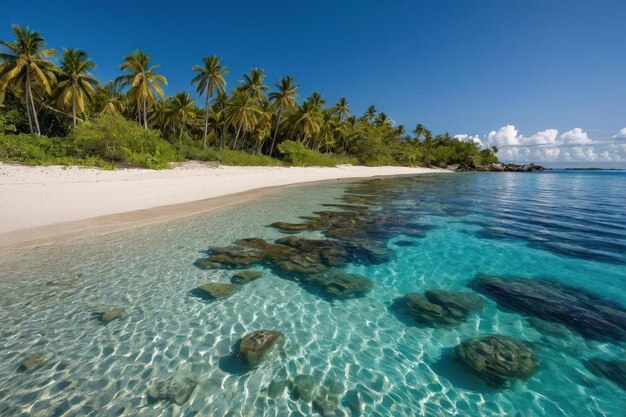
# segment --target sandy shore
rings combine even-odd
[[[110,171],[91,168],[65,167],[30,167],[0,163],[0,244],[5,245],[41,237],[49,237],[69,231],[102,226],[108,224],[135,223],[139,220],[150,218],[158,220],[180,214],[191,214],[234,203],[242,198],[241,193],[285,185],[336,179],[418,174],[449,171],[421,168],[341,166],[334,168],[260,167],[209,167],[200,163],[188,162],[170,170],[125,169]],[[198,204],[199,201],[226,196],[232,197],[209,203]]]

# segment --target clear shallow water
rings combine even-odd
[[[90,239],[22,251],[0,253],[0,415],[188,416],[282,416],[315,415],[310,405],[284,392],[278,399],[269,399],[262,391],[272,381],[284,380],[299,374],[311,374],[321,386],[335,380],[360,396],[365,416],[624,416],[626,393],[616,385],[589,372],[580,360],[594,356],[624,358],[624,344],[591,341],[573,333],[565,340],[540,334],[520,314],[502,311],[489,299],[486,308],[459,326],[434,328],[416,326],[399,319],[389,308],[394,299],[408,292],[422,292],[429,289],[466,290],[467,283],[478,273],[535,277],[548,276],[626,304],[626,174],[611,172],[552,172],[533,174],[461,174],[333,183],[289,188],[227,210]],[[208,303],[190,295],[190,290],[206,282],[229,282],[232,270],[202,270],[193,265],[208,247],[228,245],[239,238],[258,237],[271,240],[285,236],[267,225],[276,221],[292,221],[322,208],[323,203],[341,202],[343,194],[364,192],[384,211],[394,211],[430,227],[423,238],[396,235],[386,243],[396,256],[382,265],[349,265],[345,269],[373,279],[375,288],[363,298],[329,301],[270,271],[229,298]],[[489,387],[449,358],[450,349],[464,339],[492,333],[506,334],[532,342],[542,366],[529,380],[502,391]],[[277,329],[285,334],[285,344],[258,369],[243,374],[230,353],[235,342],[247,332],[263,328]],[[174,375],[195,377],[199,385],[185,405],[147,401],[147,390],[155,381]],[[43,351],[49,361],[31,373],[18,369],[25,356]],[[103,326],[92,314],[110,308],[124,308],[128,316]],[[395,246],[397,240],[414,240],[414,246]],[[350,415],[345,401],[340,410]],[[317,231],[303,236],[320,237]]]

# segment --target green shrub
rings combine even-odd
[[[174,147],[162,138],[159,131],[148,129],[144,129],[136,123],[116,114],[104,114],[94,119],[80,124],[69,137],[73,144],[74,150],[79,157],[86,158],[92,156],[97,156],[113,162],[122,162],[154,169],[166,168],[169,162],[182,160]]]
[[[66,138],[51,138],[44,136],[38,136],[23,134],[16,135],[0,135],[0,161],[18,162],[33,166],[64,165],[96,166],[109,169],[114,168],[114,164],[99,157],[95,157],[81,158],[74,155],[72,147]]]
[[[284,141],[278,145],[278,149],[283,155],[284,161],[292,165],[299,166],[335,166],[341,164],[351,164],[356,165],[359,161],[353,157],[345,157],[329,153],[321,153],[307,148],[299,141]]]
[[[227,149],[218,150],[218,159],[221,164],[236,166],[277,166],[284,165],[283,162],[266,155],[258,154],[253,154],[246,152]]]

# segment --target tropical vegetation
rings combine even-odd
[[[396,125],[390,116],[371,105],[361,114],[354,113],[347,98],[342,97],[335,103],[329,103],[317,92],[301,98],[300,85],[288,74],[275,83],[267,82],[263,69],[253,68],[228,90],[227,77],[229,70],[218,56],[210,55],[198,60],[202,63],[190,69],[190,86],[195,88],[195,97],[184,91],[166,96],[167,79],[149,54],[141,50],[134,50],[121,59],[119,77],[103,83],[92,74],[97,65],[85,51],[64,47],[60,54],[47,46],[41,34],[29,28],[13,25],[14,40],[0,40],[0,160],[34,164],[78,164],[111,167],[129,165],[163,168],[174,162],[188,159],[220,161],[225,164],[296,165],[333,165],[340,164],[442,166],[453,164],[480,165],[497,161],[495,148],[483,149],[474,142],[457,139],[447,134],[434,135],[419,122],[409,135],[404,125]]]

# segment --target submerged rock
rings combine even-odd
[[[45,352],[41,351],[37,351],[26,356],[21,363],[21,368],[27,372],[31,372],[39,368],[45,364],[49,359]]]
[[[178,405],[184,405],[190,398],[197,386],[197,383],[194,379],[186,377],[174,377],[166,380],[160,381],[149,388],[148,393],[149,398],[156,401],[165,400],[172,401]]]
[[[240,290],[241,286],[232,284],[214,283],[206,283],[208,284],[200,285],[198,288],[203,291],[210,296],[215,299],[224,298],[228,297],[234,294]]]
[[[567,339],[571,334],[570,330],[562,324],[552,322],[540,319],[536,317],[529,317],[528,320],[529,324],[539,332],[546,335],[551,336]]]
[[[276,222],[271,224],[271,227],[273,227],[284,233],[298,233],[302,231],[309,230],[309,226],[305,223],[303,224],[299,224],[283,222]]]
[[[315,381],[312,375],[298,375],[293,378],[291,384],[291,388],[293,393],[295,397],[301,399],[306,402],[311,402],[314,398],[316,389],[315,385]]]
[[[398,240],[400,241],[396,241],[395,244],[397,246],[404,247],[413,246],[415,243],[413,241],[407,240]]]
[[[263,275],[263,272],[254,270],[247,270],[236,273],[231,279],[231,282],[235,284],[246,284],[255,280],[259,278]]]
[[[533,374],[537,366],[537,362],[534,352],[523,341],[507,336],[495,335],[466,340],[455,347],[456,354],[465,365],[490,384],[499,387],[508,387],[514,380],[525,380]]]
[[[258,330],[247,334],[242,338],[238,356],[241,361],[250,366],[257,366],[266,356],[283,337],[283,333],[273,330]]]
[[[552,322],[559,323],[587,338],[602,341],[626,341],[626,308],[616,302],[590,292],[581,288],[572,287],[549,279],[535,279],[516,277],[488,276],[479,276],[470,283],[470,287],[495,300],[499,306],[524,314]]]
[[[455,292],[439,290],[429,290],[423,295],[415,293],[409,293],[404,296],[404,301],[409,313],[418,323],[432,326],[439,325],[450,325],[457,324],[465,320],[471,313],[479,311],[484,308],[484,299],[478,295],[465,292]]]
[[[264,390],[264,391],[270,399],[275,399],[283,395],[283,393],[287,385],[287,380],[281,380],[279,381],[272,381]]]
[[[107,324],[112,321],[121,318],[125,316],[125,311],[118,309],[115,309],[106,311],[97,314],[99,319],[103,324]]]
[[[595,357],[585,361],[583,363],[587,369],[597,376],[606,378],[619,386],[624,390],[626,390],[626,360],[608,360]]]
[[[359,275],[353,274],[349,274],[339,270],[333,270],[326,273],[313,275],[303,278],[304,282],[317,287],[326,295],[335,298],[346,298],[359,297],[368,293],[373,287],[373,283],[369,278]]]

